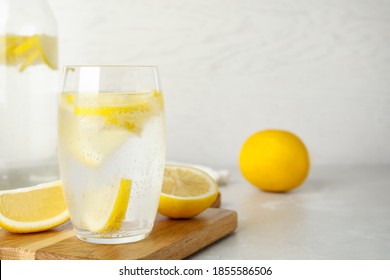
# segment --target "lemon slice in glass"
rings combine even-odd
[[[80,162],[90,167],[95,168],[99,167],[107,157],[108,157],[116,150],[128,139],[129,135],[127,131],[117,126],[108,126],[104,124],[104,118],[87,117],[83,117],[79,119],[74,115],[76,95],[70,94],[61,94],[59,107],[61,119],[59,123],[60,129],[59,141],[64,142],[63,146],[67,149],[70,154]]]
[[[141,133],[144,125],[153,115],[161,111],[163,100],[162,94],[158,91],[154,91],[149,94],[124,94],[121,96],[106,94],[99,94],[96,100],[92,100],[86,96],[75,107],[74,112],[75,116],[84,117],[103,117],[105,120],[105,124],[118,126],[138,135]],[[87,103],[84,106],[83,103]]]
[[[108,157],[133,135],[139,136],[142,132],[144,125],[154,114],[158,114],[162,110],[163,98],[161,93],[156,90],[147,94],[107,94],[103,93],[93,94],[81,94],[65,93],[61,94],[59,110],[61,118],[59,125],[61,128],[59,137],[72,155],[81,162],[88,166],[95,168],[100,166],[104,160]]]
[[[130,199],[132,182],[130,179],[122,178],[119,184],[119,187],[111,187],[93,190],[88,195],[86,199],[84,222],[85,227],[92,232],[101,233],[112,233],[118,231],[120,228],[126,215],[127,210]]]

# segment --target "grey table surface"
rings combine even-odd
[[[288,193],[270,193],[262,191],[254,187],[244,180],[237,168],[231,170],[230,184],[220,187],[222,202],[221,208],[237,210],[238,216],[238,227],[235,232],[211,245],[192,255],[187,259],[213,259],[218,260],[239,259],[304,260],[385,259],[390,260],[390,165],[380,165],[376,166],[326,166],[312,167],[309,177],[302,186]]]

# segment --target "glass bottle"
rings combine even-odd
[[[56,134],[57,114],[56,110],[58,54],[57,49],[57,24],[54,16],[46,0],[0,0],[0,190],[24,187],[54,180],[58,178],[56,143]]]

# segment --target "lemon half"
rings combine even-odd
[[[158,212],[163,215],[173,218],[191,218],[199,214],[211,206],[217,197],[218,193],[218,186],[215,180],[210,175],[199,169],[193,167],[167,164],[165,168],[163,185],[159,203]]]

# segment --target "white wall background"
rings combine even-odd
[[[168,158],[172,160],[190,161],[221,167],[236,166],[239,150],[245,139],[255,131],[270,128],[287,129],[299,135],[308,146],[314,165],[331,164],[367,164],[390,163],[390,0],[149,0],[49,0],[59,24],[61,64],[150,64],[159,66],[162,85],[166,98]]]

